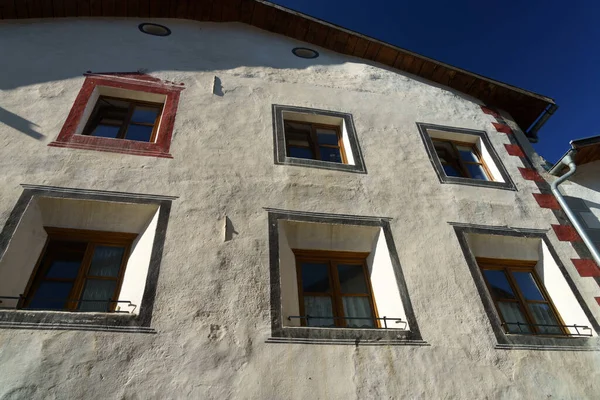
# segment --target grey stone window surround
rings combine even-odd
[[[586,351],[600,351],[600,343],[597,337],[588,338],[574,337],[544,337],[532,335],[508,334],[503,329],[493,301],[485,283],[483,276],[474,256],[469,247],[466,234],[480,234],[530,238],[538,238],[544,242],[587,318],[596,332],[600,332],[600,326],[593,315],[561,261],[547,236],[546,230],[486,226],[449,222],[454,229],[483,305],[485,311],[489,318],[492,329],[497,340],[496,349],[512,349]]]
[[[4,310],[0,310],[0,329],[37,329],[70,330],[151,333],[156,333],[151,326],[152,315],[165,238],[172,201],[178,197],[79,189],[23,184],[23,191],[0,233],[0,259],[2,258],[15,231],[27,207],[35,196],[68,199],[106,201],[120,203],[155,204],[160,206],[157,224],[145,288],[142,299],[142,304],[138,315],[128,314],[102,313],[84,313],[60,311]]]
[[[276,343],[333,344],[368,345],[405,345],[428,346],[427,342],[423,341],[412,306],[389,224],[390,218],[335,214],[315,213],[265,208],[268,213],[269,232],[270,268],[270,298],[271,336],[266,342]],[[299,327],[284,327],[282,322],[281,286],[279,263],[279,233],[278,220],[360,226],[374,226],[382,228],[389,251],[400,294],[410,331],[404,331],[396,329],[333,328]]]
[[[274,154],[275,164],[282,165],[291,165],[317,168],[347,172],[360,173],[366,174],[367,172],[362,153],[357,137],[352,115],[347,113],[316,109],[273,104],[272,109],[274,136]],[[354,160],[355,165],[346,164],[317,160],[288,157],[286,153],[283,112],[287,112],[285,111],[312,115],[321,115],[343,119],[348,135],[348,139]]]
[[[489,139],[485,131],[451,127],[418,122],[416,123],[430,160],[441,183],[458,184],[480,187],[486,187],[517,191],[515,185],[500,159]],[[489,181],[460,177],[451,177],[446,175],[436,152],[431,138],[428,133],[429,129],[479,137],[488,151],[492,159],[494,164],[498,169],[502,177],[505,182]]]

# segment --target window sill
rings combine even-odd
[[[0,329],[28,329],[51,330],[73,330],[96,331],[141,333],[157,333],[154,329],[144,325],[138,315],[128,314],[104,313],[83,313],[64,311],[44,311],[22,310],[2,310],[0,313]]]
[[[266,342],[275,343],[341,344],[357,344],[416,345],[428,345],[425,341],[418,339],[413,332],[399,329],[340,328],[298,327],[283,327],[274,332],[272,337]]]
[[[516,191],[516,187],[511,183],[502,182],[494,181],[488,181],[476,179],[469,178],[457,177],[439,176],[441,183],[446,184],[457,184],[471,186],[480,187],[484,187]]]
[[[545,350],[552,350],[559,351],[563,350],[576,351],[600,351],[600,341],[598,337],[584,337],[562,336],[549,336],[543,337],[531,335],[510,334],[502,333],[498,340],[495,348],[500,349]]]
[[[116,139],[77,135],[73,135],[68,140],[62,141],[57,140],[48,144],[48,146],[55,147],[89,150],[109,152],[134,155],[168,158],[173,158],[171,154],[164,152],[163,147],[156,143],[142,142],[123,139]]]
[[[282,162],[276,161],[276,164],[281,165],[287,165],[308,167],[331,170],[366,174],[366,170],[360,166],[319,160],[288,157],[286,156]]]

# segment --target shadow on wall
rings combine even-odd
[[[378,63],[341,54],[310,45],[321,53],[317,59],[304,59],[296,57],[292,52],[293,48],[306,43],[285,36],[269,32],[241,23],[210,23],[185,20],[165,19],[156,20],[172,29],[172,34],[165,37],[147,35],[138,30],[137,26],[144,19],[110,19],[80,18],[76,19],[50,19],[40,23],[10,21],[0,26],[2,45],[11,55],[11,61],[0,66],[0,90],[9,90],[40,83],[58,82],[73,78],[80,78],[85,71],[102,72],[123,72],[144,69],[150,74],[161,71],[228,71],[240,68],[266,68],[296,70],[314,69],[309,77],[312,81],[325,83],[331,80],[327,70],[321,67],[333,65],[341,66],[352,61],[390,71],[447,91],[472,101],[472,97],[408,73],[396,70]],[[375,69],[369,74],[349,67],[343,80],[350,89],[361,84],[376,91],[379,86],[387,88],[385,78]],[[264,70],[241,70],[233,74],[244,78],[281,79]],[[213,83],[214,94],[220,96],[227,92],[218,78]]]
[[[44,138],[44,135],[36,131],[33,127],[39,127],[38,125],[11,112],[7,110],[0,106],[0,123],[8,126],[29,136],[34,139],[41,140]]]

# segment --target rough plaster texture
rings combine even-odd
[[[495,337],[449,220],[466,223],[546,229],[555,221],[551,211],[540,209],[531,194],[537,190],[534,182],[523,180],[519,173],[520,159],[506,154],[507,135],[493,130],[491,116],[484,114],[476,100],[421,80],[322,49],[320,58],[309,60],[293,57],[291,49],[303,43],[238,24],[220,24],[162,20],[174,32],[168,37],[145,36],[136,29],[141,20],[59,19],[42,21],[6,22],[0,25],[0,48],[11,57],[0,66],[0,224],[4,223],[22,191],[22,183],[180,196],[172,207],[152,319],[155,335],[72,331],[0,330],[0,399],[95,398],[138,399],[186,398],[213,399],[346,399],[445,398],[468,399],[598,399],[600,352],[495,350]],[[416,316],[428,347],[283,344],[264,343],[270,332],[267,213],[261,207],[321,212],[392,217],[391,227]],[[177,115],[171,150],[172,160],[46,146],[56,137],[83,82],[83,72],[137,71],[141,69],[161,79],[185,83]],[[352,112],[368,175],[273,164],[272,103]],[[439,183],[418,133],[416,122],[485,130],[518,189],[511,191]],[[577,256],[570,243],[558,242],[551,230],[548,235],[596,318],[600,317],[598,286],[578,277],[569,259]],[[222,241],[222,221],[227,214],[237,232],[231,241]],[[222,97],[211,92],[215,75],[222,81]],[[518,139],[522,133],[512,124]]]

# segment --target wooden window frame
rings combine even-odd
[[[97,100],[91,115],[94,116],[100,106],[101,100],[116,100],[129,103],[127,115],[120,125],[120,128],[117,137],[113,139],[128,140],[125,136],[130,125],[148,126],[152,126],[153,128],[150,139],[147,143],[155,143],[157,132],[161,122],[164,107],[164,103],[150,102],[110,96],[100,95]],[[135,122],[131,122],[135,109],[138,106],[156,108],[158,112],[157,118],[153,124],[147,123]],[[91,118],[87,122],[83,130],[82,135],[93,136],[92,133],[99,124],[100,120],[95,121]]]
[[[284,119],[284,132],[286,155],[288,157],[295,158],[290,156],[288,136],[289,131],[287,123],[291,122],[311,126],[311,131],[308,138],[309,145],[308,147],[304,146],[294,145],[292,147],[308,148],[312,151],[314,156],[313,160],[317,160],[337,164],[348,164],[343,141],[343,137],[340,125],[332,125],[289,119]],[[322,145],[318,143],[318,139],[316,130],[319,129],[335,130],[338,141],[338,146],[325,144]],[[342,162],[338,163],[327,160],[322,160],[319,149],[321,147],[332,148],[340,150],[340,155]],[[306,134],[306,132],[301,132],[301,134]]]
[[[497,313],[503,325],[506,334],[540,335],[546,337],[564,337],[570,334],[565,326],[565,324],[535,270],[538,261],[530,261],[477,257],[476,260],[489,294],[494,304]],[[535,326],[536,322],[528,307],[525,306],[529,303],[548,304],[556,319],[562,334],[550,334],[540,333],[539,327]],[[510,332],[498,305],[498,301],[509,302],[514,302],[518,304],[519,308],[526,320],[531,333],[514,333]],[[517,299],[497,299],[488,282],[483,272],[485,270],[499,270],[503,271]],[[530,273],[542,296],[546,300],[526,300],[518,284],[512,275],[511,271],[526,272]]]
[[[305,316],[304,301],[304,293],[302,285],[302,279],[301,262],[318,262],[328,264],[328,273],[331,293],[322,293],[310,292],[310,296],[326,296],[331,298],[334,317],[345,317],[344,313],[342,297],[368,297],[373,318],[373,328],[381,328],[370,278],[366,263],[366,259],[370,253],[316,250],[296,249],[291,249],[295,256],[300,315]],[[361,265],[362,267],[368,292],[367,294],[349,293],[342,294],[340,286],[337,268],[337,264],[342,264]],[[336,318],[334,321],[336,328],[348,328],[345,318]],[[301,319],[301,326],[307,326],[305,319]]]
[[[477,165],[481,166],[487,178],[487,181],[494,182],[494,178],[484,160],[480,152],[475,143],[463,142],[454,140],[431,137],[435,152],[442,166],[442,171],[444,165],[435,148],[435,143],[438,142],[448,143],[451,145],[454,152],[455,160],[457,161],[459,169],[458,172],[463,173],[460,177],[464,178],[480,180],[472,177],[467,167],[468,164]],[[469,147],[478,160],[478,162],[472,161],[466,161],[461,158],[457,146]]]
[[[86,243],[86,248],[78,274],[63,311],[77,311],[87,278],[117,281],[108,312],[114,312],[117,306],[117,301],[120,293],[127,263],[129,259],[132,243],[139,234],[131,233],[98,231],[49,227],[43,227],[48,235],[46,242],[31,275],[25,290],[23,299],[17,304],[17,309],[27,309],[42,281],[46,280],[45,275],[49,266],[44,261],[49,243],[54,240],[70,242]],[[88,274],[95,247],[100,245],[113,246],[120,246],[125,248],[123,257],[117,278],[90,276]]]

